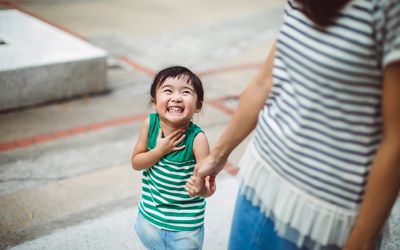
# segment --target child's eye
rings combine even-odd
[[[190,96],[191,92],[186,90],[187,91],[183,91],[183,94],[189,94]]]
[[[166,89],[162,92],[167,93],[172,93],[172,91],[168,89]]]

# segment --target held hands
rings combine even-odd
[[[161,155],[160,158],[165,155],[170,153],[174,151],[178,151],[183,149],[184,147],[185,149],[185,145],[183,145],[179,147],[177,147],[178,144],[182,142],[185,137],[185,130],[183,129],[179,129],[173,132],[169,135],[164,138],[162,138],[162,131],[163,130],[159,129],[159,133],[157,138],[155,150]]]
[[[213,182],[215,186],[215,178],[218,173],[222,170],[226,162],[226,158],[219,158],[218,160],[211,154],[195,166],[194,174],[193,175],[188,182],[186,186],[186,190],[191,197],[200,196],[209,197],[205,195],[208,193],[206,190],[212,190]],[[209,185],[209,187],[206,186]]]
[[[205,179],[205,183],[197,193],[197,196],[209,197],[213,195],[215,193],[216,189],[216,185],[215,176],[207,176]],[[195,185],[197,177],[193,175],[189,180],[186,185],[185,188],[191,197],[195,196],[193,194],[192,196],[193,191],[191,190],[195,190]]]

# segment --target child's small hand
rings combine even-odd
[[[183,145],[179,147],[177,147],[178,144],[182,142],[185,137],[185,133],[184,135],[185,130],[181,129],[179,129],[175,131],[169,135],[164,138],[162,138],[162,131],[160,128],[156,144],[155,150],[157,150],[160,152],[161,156],[163,156],[172,152],[181,150],[186,147]]]
[[[207,176],[205,179],[205,183],[204,188],[203,188],[197,192],[197,195],[200,196],[205,197],[209,197],[213,195],[215,193],[216,189],[216,185],[215,176]],[[197,177],[195,176],[191,176],[187,183],[185,187],[186,190],[192,198],[194,196],[193,193],[195,189],[195,184]]]

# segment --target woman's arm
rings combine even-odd
[[[360,208],[358,216],[346,244],[345,249],[374,249],[376,240],[379,233],[389,214],[398,194],[400,186],[400,62],[386,66],[384,73],[383,94],[382,106],[383,112],[383,138],[374,159],[366,188],[365,196]]]
[[[139,171],[152,167],[156,163],[166,154],[171,153],[169,152],[180,150],[184,148],[184,145],[180,147],[176,147],[184,138],[184,130],[180,129],[175,131],[166,137],[162,139],[162,132],[160,128],[155,149],[148,151],[147,147],[148,141],[149,118],[147,118],[144,123],[139,134],[139,138],[138,139],[132,155],[131,162],[132,168]]]
[[[263,107],[272,85],[272,71],[276,45],[274,44],[262,68],[255,78],[246,88],[242,94],[239,101],[239,105],[234,114],[231,120],[208,157],[207,157],[196,166],[195,175],[197,176],[196,191],[189,193],[193,196],[196,196],[204,184],[204,178],[207,176],[215,177],[222,169],[227,160],[228,157],[235,147],[239,145],[251,132],[256,126],[259,113]]]

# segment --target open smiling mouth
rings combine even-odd
[[[174,106],[172,107],[170,107],[166,110],[170,113],[181,113],[183,112],[183,108]]]

